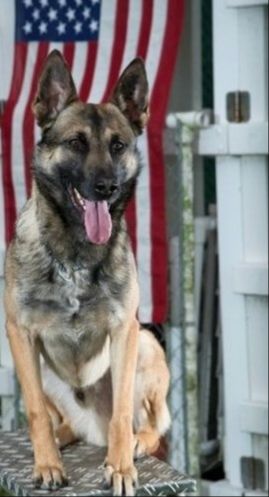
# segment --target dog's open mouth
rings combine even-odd
[[[86,233],[88,238],[90,242],[100,245],[102,244],[106,244],[110,238],[112,230],[112,221],[107,201],[91,201],[84,198],[81,195],[77,190],[71,186],[69,188],[69,192],[73,205],[80,211],[83,218]]]

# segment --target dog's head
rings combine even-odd
[[[42,130],[42,137],[36,148],[34,163],[34,177],[39,190],[54,206],[67,223],[80,225],[89,241],[95,244],[106,244],[111,234],[113,217],[122,212],[133,191],[139,171],[139,161],[136,146],[136,138],[143,130],[148,118],[148,84],[143,60],[137,58],[125,69],[117,84],[110,101],[103,104],[85,104],[79,100],[71,74],[61,54],[54,50],[47,59],[39,83],[38,91],[33,105],[33,109],[38,123]]]

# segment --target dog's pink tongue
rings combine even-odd
[[[85,207],[84,222],[87,236],[90,241],[95,244],[105,244],[109,239],[111,235],[112,229],[112,222],[110,214],[108,208],[108,203],[105,201],[96,202],[85,200]]]

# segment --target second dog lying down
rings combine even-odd
[[[96,383],[84,389],[76,390],[62,380],[46,365],[42,366],[43,387],[47,397],[47,406],[52,419],[56,439],[58,446],[62,447],[79,439],[101,446],[107,446],[109,422],[111,418],[112,406],[112,391],[109,364],[109,357],[104,353],[93,367],[105,369],[103,377]],[[160,436],[166,432],[170,424],[170,417],[166,402],[166,397],[169,384],[169,374],[163,350],[151,333],[143,329],[139,334],[139,349],[135,385],[134,408],[134,456],[137,457],[154,452],[158,447]]]

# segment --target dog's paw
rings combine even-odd
[[[116,470],[113,466],[106,462],[104,476],[104,484],[107,489],[113,487],[113,496],[135,496],[137,484],[138,484],[137,473],[135,466],[133,466],[123,471]]]
[[[33,477],[33,481],[35,488],[46,490],[55,490],[61,487],[68,486],[68,481],[66,475],[62,466],[60,465],[54,466],[46,465],[42,466],[37,464],[34,469]]]

